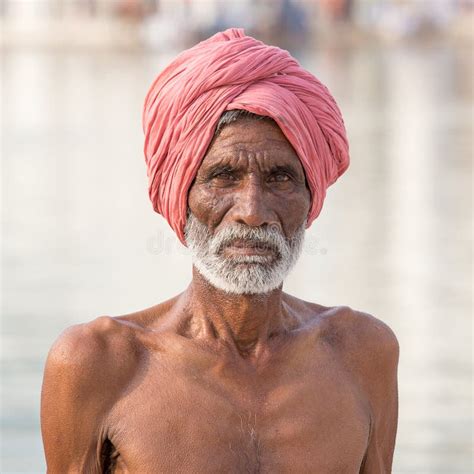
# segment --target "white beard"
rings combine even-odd
[[[270,292],[280,286],[295,264],[299,257],[303,246],[305,230],[304,222],[291,239],[286,239],[278,227],[252,227],[241,224],[230,224],[214,235],[210,233],[206,225],[202,223],[190,212],[185,228],[185,236],[187,245],[191,252],[194,265],[204,278],[217,288],[229,293],[238,294],[254,294]],[[256,255],[243,255],[231,257],[223,256],[223,250],[234,241],[240,239],[246,241],[250,240],[256,247]],[[258,248],[265,249],[265,255],[258,255]],[[267,255],[269,246],[272,250],[271,255]]]

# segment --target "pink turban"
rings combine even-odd
[[[339,108],[327,88],[304,68],[286,51],[263,43],[245,35],[242,29],[229,29],[214,36],[181,53],[154,81],[146,97],[143,111],[144,149],[149,181],[149,195],[155,211],[163,215],[184,244],[188,192],[211,141],[221,114],[226,110],[241,109],[273,118],[295,150],[303,166],[313,201],[308,216],[308,227],[320,213],[328,186],[334,183],[349,165],[348,143],[343,120]]]

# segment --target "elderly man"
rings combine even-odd
[[[305,230],[320,212],[327,187],[343,173],[349,164],[347,141],[341,114],[329,91],[286,52],[245,36],[242,30],[233,29],[218,34],[179,55],[155,80],[146,99],[143,117],[150,196],[156,211],[163,215],[193,255],[193,279],[184,293],[148,309],[120,317],[104,317],[68,329],[52,347],[46,365],[42,398],[42,430],[49,473],[312,473],[388,473],[391,469],[397,423],[397,382],[398,342],[390,329],[376,318],[345,306],[329,307],[300,300],[282,291],[282,283],[301,252]]]

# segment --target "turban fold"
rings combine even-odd
[[[243,109],[252,113],[271,117],[278,125],[295,150],[303,166],[312,201],[307,220],[308,227],[320,213],[328,186],[334,183],[349,165],[348,143],[342,115],[334,99],[327,88],[309,72],[302,68],[288,52],[277,47],[269,46],[244,34],[243,29],[230,29],[215,35],[178,55],[176,59],[158,75],[151,86],[146,97],[142,116],[145,139],[144,149],[149,183],[149,195],[155,211],[163,215],[183,243],[187,211],[188,192],[212,139],[220,117],[226,110]]]

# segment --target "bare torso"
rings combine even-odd
[[[291,312],[298,315],[299,325],[271,338],[257,356],[243,356],[212,334],[212,328],[192,327],[177,298],[149,310],[118,318],[102,317],[87,325],[71,328],[52,350],[46,373],[43,400],[43,431],[50,472],[182,473],[381,473],[390,471],[396,427],[396,340],[390,330],[378,320],[345,307],[326,308],[285,295],[285,303]],[[48,400],[61,396],[69,401],[64,408],[54,404],[72,426],[80,424],[79,432],[59,453],[52,438],[63,429],[50,413]],[[47,380],[60,373],[57,385]],[[63,472],[58,466],[68,466]],[[60,384],[62,395],[57,393]]]

